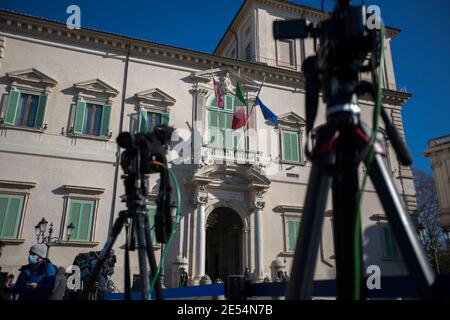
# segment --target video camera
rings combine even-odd
[[[361,94],[365,92],[373,93],[373,87],[366,83],[361,86],[360,77],[361,72],[375,71],[380,63],[380,30],[373,28],[367,28],[367,15],[365,6],[351,6],[351,0],[337,0],[335,7],[329,18],[319,23],[313,23],[304,19],[283,21],[276,21],[273,25],[274,39],[291,39],[295,38],[304,39],[310,37],[314,38],[314,42],[316,49],[316,55],[306,59],[302,67],[305,79],[306,91],[311,93],[307,98],[306,104],[307,108],[306,112],[307,130],[311,131],[316,114],[319,90],[323,92],[323,100],[329,106],[344,104],[356,100],[355,93]],[[317,48],[317,39],[319,43],[319,48]]]
[[[157,205],[155,220],[155,228],[156,240],[160,243],[166,243],[173,227],[170,213],[171,199],[171,189],[169,175],[166,169],[167,165],[166,153],[174,129],[165,125],[161,125],[154,128],[153,132],[132,134],[128,132],[121,132],[117,138],[117,142],[120,147],[125,149],[121,156],[121,165],[125,173],[125,184],[127,203],[131,206],[133,201],[137,202],[141,199],[137,189],[135,180],[140,174],[145,175],[153,173],[160,173],[159,188],[159,192],[155,201]],[[140,179],[141,184],[140,188],[145,192],[148,190],[147,179]]]

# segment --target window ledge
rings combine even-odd
[[[295,252],[293,251],[291,252],[281,252],[279,255],[279,256],[284,257],[293,257],[295,256]]]
[[[93,140],[102,141],[108,142],[111,138],[110,136],[104,137],[106,136],[98,136],[82,134],[76,134],[72,133],[72,134],[68,135],[73,138],[79,138]]]
[[[298,161],[300,162],[285,160],[279,160],[279,163],[282,164],[293,165],[304,166],[306,165],[306,161],[300,161],[302,162]]]
[[[74,247],[93,247],[97,246],[100,242],[86,241],[61,241],[55,246]]]
[[[27,240],[23,239],[8,239],[0,238],[0,242],[1,242],[8,245],[18,245],[23,243]]]
[[[44,133],[46,129],[47,128],[33,128],[21,126],[17,126],[5,124],[1,124],[0,128],[3,129],[9,129],[14,130],[31,132],[40,133]]]

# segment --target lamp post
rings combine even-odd
[[[48,221],[44,218],[42,218],[40,222],[35,226],[35,232],[37,243],[44,244],[48,247],[46,257],[46,259],[49,255],[50,247],[55,245],[60,244],[60,239],[57,237],[53,237],[54,226],[51,222],[48,231],[46,236]],[[67,240],[69,240],[75,228],[72,222],[67,227]]]

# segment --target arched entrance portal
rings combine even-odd
[[[240,274],[243,272],[242,267],[242,234],[243,224],[241,218],[236,212],[228,208],[223,207],[214,209],[208,217],[206,225],[206,273],[213,281],[219,278],[225,282],[227,275],[234,274]]]

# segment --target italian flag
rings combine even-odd
[[[245,126],[247,123],[247,108],[248,104],[243,94],[240,84],[238,80],[236,87],[236,96],[238,99],[243,105],[237,105],[235,102],[234,111],[232,122],[232,130],[236,130],[240,128]]]

